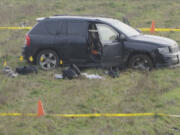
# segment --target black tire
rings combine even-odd
[[[59,58],[55,51],[48,49],[46,50],[44,50],[38,53],[36,61],[37,64],[40,65],[41,68],[45,70],[50,70],[56,68],[59,64]]]
[[[148,71],[153,69],[153,63],[151,59],[150,60],[149,56],[142,54],[137,54],[139,55],[135,55],[131,57],[128,63],[128,67],[132,69],[139,70],[148,70]]]

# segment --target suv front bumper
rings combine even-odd
[[[180,67],[180,50],[179,52],[170,54],[164,54],[160,56],[161,58],[160,57],[161,61],[156,64],[156,67],[173,67],[171,68],[176,67]]]

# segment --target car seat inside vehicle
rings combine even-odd
[[[97,29],[95,24],[89,24],[88,32],[89,44],[89,50],[91,58],[95,59],[96,60],[100,60],[102,52],[102,47],[99,36]]]

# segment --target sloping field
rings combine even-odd
[[[119,78],[113,79],[104,74],[104,70],[96,69],[85,70],[84,72],[93,73],[97,73],[105,77],[105,80],[90,80],[83,78],[72,80],[58,80],[54,79],[54,74],[62,72],[60,68],[47,72],[40,70],[38,75],[19,76],[16,78],[9,78],[0,72],[0,113],[8,112],[11,113],[15,112],[24,113],[37,113],[37,102],[40,98],[43,102],[46,113],[56,113],[69,114],[73,113],[77,114],[82,113],[144,113],[149,112],[175,114],[180,114],[180,68],[172,69],[160,69],[147,73],[143,72],[127,71],[122,72]],[[121,19],[123,15],[128,17],[132,25],[137,28],[142,27],[150,27],[152,19],[156,21],[156,27],[161,28],[180,28],[180,0],[113,0],[50,0],[0,0],[0,26],[20,26],[24,24],[32,26],[36,23],[35,19],[38,17],[48,16],[58,14],[109,16],[114,18]],[[153,117],[149,116],[147,117],[105,118],[106,117],[96,118],[70,118],[48,117],[0,117],[0,135],[180,135],[180,118],[166,117]],[[23,47],[26,30],[0,30],[0,70],[6,57],[8,65],[15,67],[28,64],[25,62],[19,62],[18,58],[21,54],[21,47]],[[160,32],[155,34],[172,38],[180,44],[180,32]]]

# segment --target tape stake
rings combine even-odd
[[[22,62],[24,59],[24,57],[22,56],[19,57],[20,62]]]
[[[7,66],[7,62],[5,61],[4,60],[3,66],[6,67]]]
[[[40,60],[42,63],[44,60],[44,59],[41,55]]]
[[[60,59],[60,65],[64,64],[63,63],[62,59],[61,61]]]
[[[29,59],[30,62],[33,62],[34,60],[32,56],[30,56]]]

